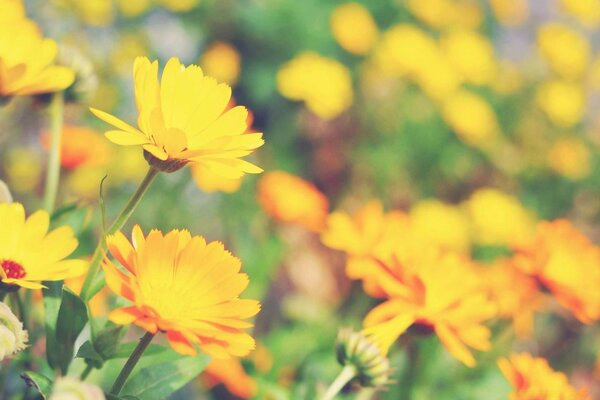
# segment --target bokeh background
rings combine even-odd
[[[263,309],[256,322],[257,351],[241,362],[246,372],[227,366],[225,375],[231,378],[229,390],[219,383],[226,378],[206,376],[173,395],[172,399],[229,399],[235,396],[277,399],[310,399],[339,372],[332,347],[339,325],[359,327],[363,317],[376,302],[344,275],[344,257],[322,245],[310,222],[285,217],[308,202],[297,187],[268,173],[282,170],[311,182],[328,198],[315,217],[336,209],[355,210],[373,199],[409,213],[426,238],[472,252],[476,259],[488,260],[506,251],[507,242],[529,230],[537,219],[568,218],[595,241],[600,240],[600,172],[598,168],[600,139],[600,59],[599,54],[600,0],[386,0],[349,2],[333,0],[28,0],[28,15],[39,23],[45,34],[61,43],[61,62],[75,67],[80,76],[66,107],[60,204],[64,211],[64,222],[74,226],[81,238],[80,255],[92,253],[99,224],[99,183],[105,175],[104,192],[108,216],[115,216],[148,168],[139,150],[116,147],[101,136],[106,127],[87,110],[91,105],[134,123],[136,115],[131,72],[134,58],[143,54],[164,64],[172,55],[201,66],[207,74],[233,86],[235,102],[252,110],[252,129],[263,132],[266,144],[251,157],[266,173],[230,182],[216,181],[190,168],[157,178],[126,229],[137,222],[146,230],[185,227],[212,240],[220,240],[240,258],[251,280],[246,297],[262,299]],[[415,369],[406,367],[411,351],[397,351],[392,358],[395,383],[378,396],[383,399],[505,399],[510,387],[495,366],[495,359],[511,348],[534,350],[568,373],[575,385],[588,384],[598,396],[600,330],[553,315],[541,315],[536,321],[536,337],[515,343],[512,334],[496,328],[493,350],[480,354],[478,368],[467,369],[449,356],[435,338],[422,338]],[[15,99],[0,110],[0,178],[6,181],[16,199],[34,209],[40,206],[46,155],[47,118],[43,111],[46,98]],[[94,373],[97,381],[110,379]]]

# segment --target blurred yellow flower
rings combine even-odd
[[[561,80],[554,80],[543,83],[539,87],[536,96],[536,101],[541,110],[546,114],[551,122],[555,125],[562,128],[568,128],[572,127],[580,122],[583,116],[585,104],[583,89],[580,84],[573,83]]]
[[[266,213],[277,220],[297,224],[317,233],[323,229],[328,212],[329,203],[327,197],[311,183],[301,178],[282,171],[272,171],[262,176],[258,184],[258,202]]]
[[[23,206],[18,203],[0,203],[0,210],[0,256],[0,276],[2,283],[32,289],[37,289],[45,287],[39,281],[50,281],[61,280],[82,275],[85,271],[87,262],[80,260],[64,260],[78,247],[78,241],[74,236],[73,230],[69,226],[64,226],[48,231],[50,220],[49,214],[45,211],[38,211],[26,218]]]
[[[262,133],[244,133],[247,129],[246,119],[248,112],[243,106],[237,106],[224,112],[231,97],[231,88],[225,84],[219,84],[212,78],[204,75],[201,69],[194,65],[184,67],[177,58],[171,58],[165,67],[160,84],[158,80],[158,61],[150,62],[145,56],[135,59],[134,70],[135,96],[139,114],[138,123],[140,130],[105,112],[91,108],[92,112],[99,118],[118,128],[105,133],[108,139],[117,144],[124,145],[141,145],[145,151],[145,156],[153,167],[169,172],[178,169],[190,162],[200,164],[216,174],[229,179],[239,178],[246,173],[261,173],[262,169],[241,159],[263,144]]]
[[[4,24],[5,23],[13,23],[18,22],[24,20],[26,16],[25,12],[25,8],[22,0],[1,0],[0,5],[2,8],[2,14],[0,14],[0,22]]]
[[[566,79],[577,79],[581,77],[587,68],[590,61],[590,45],[584,36],[565,25],[558,23],[548,23],[540,28],[538,32],[538,42],[539,50],[554,72]]]
[[[592,400],[592,397],[587,393],[586,389],[576,389],[569,384],[566,375],[560,372],[555,372],[549,365],[547,360],[543,358],[537,358],[528,353],[512,354],[507,358],[498,359],[498,365],[503,374],[513,388],[513,392],[509,394],[509,400],[555,400]]]
[[[510,259],[499,259],[490,266],[481,267],[481,272],[483,280],[491,299],[497,307],[499,318],[512,320],[513,326],[518,337],[523,338],[527,338],[532,335],[534,326],[534,317],[535,313],[543,310],[546,305],[544,294],[540,291],[537,283],[534,278],[530,277],[514,267]]]
[[[205,192],[214,192],[235,193],[241,186],[242,182],[242,178],[229,179],[221,177],[198,165],[192,165],[191,168],[193,180],[199,188]]]
[[[454,26],[459,26],[472,29],[480,26],[483,20],[483,13],[477,1],[469,0],[408,0],[407,5],[409,9],[415,16],[426,24],[436,29],[442,29]]]
[[[367,54],[371,49],[375,43],[378,37],[378,28],[373,18],[367,9],[359,3],[350,2],[342,4],[335,8],[331,16],[330,23],[332,34],[339,45],[345,50],[353,54],[362,55]]]
[[[443,105],[443,116],[445,121],[459,138],[468,145],[485,148],[493,145],[497,141],[500,136],[500,127],[495,112],[491,107],[484,99],[473,93],[465,90],[460,90],[446,100]]]
[[[68,169],[76,169],[82,167],[88,167],[104,165],[108,162],[112,155],[110,147],[100,134],[89,128],[70,125],[63,126],[61,145],[61,167]],[[43,144],[45,148],[49,148],[49,133],[45,132],[41,138]]]
[[[152,230],[146,237],[137,225],[133,228],[132,245],[121,232],[107,237],[108,248],[111,254],[125,269],[118,268],[110,259],[105,259],[103,263],[107,284],[111,290],[134,304],[112,311],[108,318],[116,324],[128,324],[135,323],[151,333],[166,332],[167,338],[174,350],[182,354],[196,354],[195,343],[207,354],[219,359],[247,355],[255,346],[254,339],[243,330],[253,325],[244,320],[256,315],[260,308],[258,301],[238,298],[249,282],[248,275],[240,273],[241,261],[230,254],[219,241],[208,243],[200,236],[192,236],[187,230],[174,230],[164,235],[159,230]]]
[[[597,27],[600,22],[600,0],[561,0],[562,5],[566,11],[575,17],[583,24],[589,27]]]
[[[513,26],[522,24],[528,17],[529,13],[529,6],[527,0],[490,0],[490,4],[493,12],[497,20],[504,25]]]
[[[478,85],[484,85],[491,84],[495,78],[497,61],[495,59],[493,46],[488,38],[473,30],[459,29],[453,29],[441,37],[441,44],[452,65],[466,82]]]
[[[431,98],[438,101],[442,101],[451,97],[459,88],[461,84],[461,78],[456,70],[451,63],[447,56],[438,50],[435,57],[431,60],[431,64],[424,65],[416,71],[414,79],[424,92]]]
[[[233,86],[237,83],[241,69],[241,58],[239,53],[231,44],[224,42],[215,42],[208,47],[203,53],[200,59],[199,64],[207,75],[214,77],[217,81],[226,83]]]
[[[73,83],[75,76],[73,71],[66,67],[53,65],[58,52],[58,46],[52,39],[44,38],[36,24],[22,15],[22,6],[11,0],[0,0],[0,6],[4,12],[4,6],[8,12],[0,24],[0,97],[11,96],[21,96],[59,91],[64,89]]]
[[[67,10],[72,13],[74,12],[80,20],[89,25],[98,26],[106,26],[112,23],[115,17],[115,10],[113,1],[103,0],[88,0],[84,1],[74,0],[60,0],[60,5]]]
[[[375,307],[365,318],[363,332],[372,336],[385,352],[398,337],[410,327],[425,333],[435,333],[449,352],[456,358],[469,367],[474,367],[476,362],[468,347],[483,351],[489,350],[491,332],[483,323],[496,315],[496,308],[486,295],[483,284],[476,271],[467,259],[451,253],[438,252],[432,249],[427,251],[393,253],[389,260],[383,261],[382,269],[387,273],[379,273],[376,279],[385,293],[387,300]]]
[[[12,191],[16,193],[30,193],[38,186],[41,180],[42,172],[42,167],[40,155],[31,149],[23,147],[13,147],[7,153],[3,161],[7,182],[10,186]]]
[[[213,359],[203,372],[202,377],[209,388],[222,383],[230,393],[241,399],[249,399],[256,395],[257,389],[257,381],[247,374],[239,358],[232,358],[228,359]]]
[[[575,180],[584,178],[589,175],[591,167],[590,163],[590,151],[585,142],[578,138],[574,137],[565,137],[554,142],[548,153],[548,163],[551,168],[558,173],[570,179]]]
[[[538,281],[543,287],[551,292],[563,306],[572,312],[581,322],[589,324],[600,319],[600,252],[600,248],[594,245],[567,220],[558,220],[551,222],[539,222],[536,235],[530,242],[516,247],[515,266]]]
[[[313,52],[303,52],[281,67],[277,74],[277,87],[280,93],[285,97],[292,100],[300,100],[305,102],[308,109],[323,119],[333,119],[350,107],[353,101],[353,92],[350,72],[346,66],[333,59],[327,58]]]
[[[467,253],[470,247],[470,239],[469,222],[463,210],[458,207],[446,204],[438,200],[424,200],[416,204],[410,211],[411,233],[415,235],[418,239],[429,244],[433,247],[438,247],[444,249]]]
[[[479,244],[500,246],[516,244],[525,242],[531,238],[535,229],[535,218],[516,198],[493,188],[486,188],[475,191],[464,204],[472,224],[473,241]]]

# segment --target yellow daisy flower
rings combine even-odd
[[[164,235],[159,230],[152,230],[146,237],[136,224],[132,234],[132,245],[121,232],[107,237],[108,250],[125,269],[118,268],[111,260],[105,259],[103,266],[108,287],[121,297],[131,301],[132,305],[110,312],[109,319],[115,323],[124,325],[134,323],[152,333],[163,331],[174,350],[182,354],[196,354],[194,344],[198,344],[204,352],[216,358],[247,355],[255,346],[254,339],[243,330],[253,325],[243,320],[258,314],[260,307],[258,301],[238,298],[248,284],[248,275],[240,273],[241,261],[233,256],[218,242],[207,243],[201,236],[192,236],[187,230],[174,230]]]
[[[1,203],[0,208],[0,261],[0,276],[2,283],[9,285],[16,285],[27,288],[36,289],[44,287],[40,282],[45,280],[52,281],[65,279],[80,276],[85,272],[86,262],[82,260],[63,260],[77,248],[78,242],[69,226],[60,227],[48,232],[50,219],[48,213],[44,211],[38,211],[26,218],[23,206],[18,203]]]
[[[139,129],[105,112],[92,108],[91,111],[99,118],[118,129],[105,132],[108,139],[119,145],[141,145],[147,159],[152,166],[166,172],[172,172],[182,167],[189,162],[200,164],[219,175],[231,179],[238,178],[247,173],[261,173],[262,169],[241,159],[263,144],[262,133],[246,133],[248,112],[245,107],[237,106],[225,112],[231,97],[231,88],[225,84],[220,84],[213,78],[204,75],[201,68],[195,65],[183,66],[177,58],[171,58],[166,65],[159,83],[158,76],[158,61],[151,62],[145,57],[139,57],[135,60],[133,69],[135,96],[139,114],[138,121]]]
[[[0,0],[0,8],[3,14],[0,18],[0,97],[22,95],[28,95],[58,91],[64,89],[73,83],[75,77],[74,73],[70,68],[53,65],[58,52],[58,46],[53,40],[43,37],[37,25],[32,21],[25,18],[23,6],[21,2],[9,0]]]

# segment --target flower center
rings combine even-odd
[[[26,277],[26,272],[22,265],[14,261],[5,259],[0,261],[0,265],[2,269],[3,269],[5,273],[7,278],[20,279]]]

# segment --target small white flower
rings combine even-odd
[[[104,394],[98,386],[88,383],[83,382],[73,377],[61,377],[55,381],[51,395],[49,400],[105,400]]]
[[[26,346],[28,339],[28,333],[23,328],[21,321],[16,317],[5,303],[0,302],[0,360],[2,360],[6,357],[14,354],[24,349]]]

